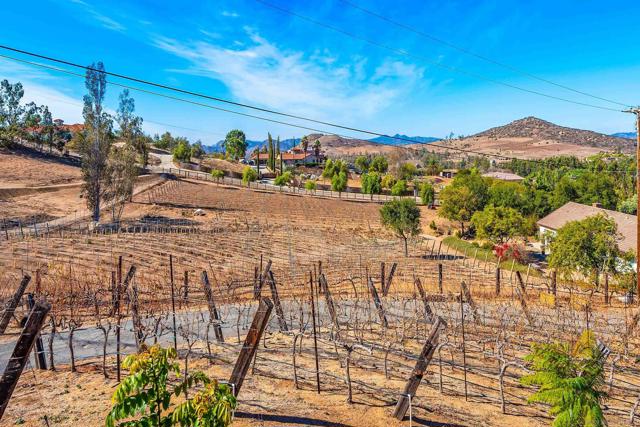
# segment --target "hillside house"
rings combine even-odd
[[[613,219],[617,225],[618,232],[620,236],[618,243],[620,249],[623,251],[635,250],[637,241],[636,224],[637,218],[636,216],[605,209],[595,204],[590,206],[573,202],[569,202],[538,221],[539,232],[542,237],[544,246],[548,248],[549,240],[549,235],[553,236],[562,226],[571,221],[582,220],[588,217],[603,214]]]
[[[276,161],[280,163],[280,156],[282,157],[282,161],[284,165],[290,166],[311,164],[316,163],[321,163],[324,159],[324,154],[320,152],[317,157],[313,149],[309,149],[305,152],[301,147],[297,146],[290,150],[283,152],[277,157]]]

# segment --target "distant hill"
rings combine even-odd
[[[445,146],[488,155],[534,159],[563,155],[571,155],[583,158],[602,152],[618,152],[631,153],[634,148],[628,139],[587,130],[578,129],[562,126],[534,117],[526,117],[501,126],[495,127],[468,137],[443,140],[438,143],[440,147]],[[434,151],[440,152],[445,150],[434,147]],[[455,151],[447,150],[452,153]]]
[[[522,119],[516,120],[506,125],[492,128],[483,132],[473,135],[472,138],[485,137],[497,139],[525,137],[551,141],[559,143],[573,144],[599,148],[614,149],[619,149],[623,150],[628,148],[628,142],[623,138],[590,131],[560,126],[550,122],[534,117],[527,117]]]
[[[633,132],[619,132],[621,133],[617,133],[611,134],[611,136],[621,138],[631,139],[635,139],[637,138],[637,134]]]
[[[411,136],[404,135],[400,134],[396,134],[392,137],[381,136],[374,138],[369,139],[369,141],[386,144],[399,145],[406,145],[412,142],[423,143],[429,143],[441,140],[439,138],[433,137]],[[402,139],[396,139],[400,137]]]

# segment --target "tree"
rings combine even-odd
[[[309,191],[315,191],[316,189],[316,182],[311,180],[307,180],[305,183],[305,189]]]
[[[191,154],[190,152],[191,157],[198,159],[201,159],[206,153],[203,146],[202,142],[198,139],[191,147]]]
[[[139,417],[136,421],[119,422],[118,426],[153,426],[157,427],[178,425],[201,426],[228,426],[231,422],[232,412],[237,402],[228,385],[221,385],[207,377],[203,372],[195,371],[184,378],[180,378],[180,367],[176,361],[177,353],[173,348],[164,349],[156,345],[149,348],[143,348],[142,353],[127,356],[123,363],[123,367],[130,370],[129,374],[117,387],[112,398],[114,404],[105,421],[106,427],[115,427],[117,421]],[[187,395],[187,390],[199,384],[204,385],[204,389],[195,394],[192,398],[176,406],[171,401],[173,396]],[[169,382],[179,380],[173,390],[169,390]]]
[[[0,146],[12,146],[21,131],[20,126],[21,118],[25,108],[19,103],[24,95],[24,90],[22,84],[18,82],[14,84],[9,83],[5,78],[0,84]]]
[[[43,134],[47,136],[46,137],[47,143],[49,147],[49,153],[52,153],[53,147],[55,144],[54,138],[57,131],[57,127],[53,121],[52,114],[47,106],[41,106],[42,115],[41,126]]]
[[[373,158],[370,164],[370,170],[376,172],[380,174],[383,174],[387,172],[388,168],[388,163],[387,159],[383,156],[378,155]]]
[[[494,243],[503,243],[508,241],[517,236],[523,235],[525,219],[517,210],[507,207],[488,205],[482,211],[478,211],[473,214],[471,221],[475,228],[478,237],[487,239]]]
[[[172,154],[175,161],[189,163],[191,158],[191,148],[189,143],[185,138],[184,140],[180,140],[173,150]]]
[[[218,181],[225,176],[225,172],[222,170],[216,169],[212,169],[211,174],[212,178],[216,179],[216,181]]]
[[[306,154],[308,149],[309,143],[308,138],[307,136],[303,136],[301,140],[301,144],[305,154]]]
[[[135,107],[135,101],[129,94],[128,89],[124,89],[119,96],[119,106],[117,112],[116,119],[120,128],[120,137],[124,140],[126,144],[130,146],[136,151],[140,158],[140,162],[145,168],[148,163],[149,150],[147,144],[147,139],[144,135],[142,129],[143,118],[134,115]]]
[[[317,138],[313,145],[314,151],[316,158],[319,158],[320,154],[321,144],[319,140]]]
[[[405,258],[408,256],[408,247],[407,242],[408,238],[418,234],[420,230],[420,211],[413,199],[397,199],[385,203],[380,210],[382,225],[392,230],[395,234],[403,239],[404,243]]]
[[[427,206],[432,206],[435,201],[435,190],[433,186],[428,182],[424,182],[420,187],[419,195],[420,195],[423,204]]]
[[[533,373],[522,377],[521,382],[526,385],[536,385],[540,388],[528,398],[529,402],[539,402],[551,405],[549,411],[555,418],[552,425],[556,427],[603,427],[607,425],[601,406],[606,398],[604,365],[605,359],[599,350],[593,332],[586,330],[573,347],[566,343],[537,343],[532,346],[531,353],[524,359],[531,363]]]
[[[407,190],[407,186],[406,181],[402,180],[399,180],[392,186],[391,191],[391,195],[394,196],[401,196],[405,194]]]
[[[368,170],[370,161],[369,157],[362,155],[356,158],[354,163],[355,163],[356,168],[362,173],[364,173]]]
[[[342,172],[346,174],[348,170],[345,162],[341,160],[332,160],[330,159],[326,161],[324,169],[321,175],[325,178],[330,179]]]
[[[618,238],[617,225],[613,219],[603,214],[599,214],[581,220],[568,222],[558,230],[556,235],[552,240],[550,246],[549,266],[568,276],[577,271],[588,277],[593,277],[597,282],[600,272],[615,272],[619,267],[618,260],[622,254],[618,246]]]
[[[287,185],[289,185],[292,179],[292,175],[290,171],[286,171],[275,178],[274,183],[276,185],[280,187]]]
[[[223,146],[226,154],[233,159],[236,160],[245,156],[247,148],[246,136],[242,130],[235,129],[228,132],[223,143]]]
[[[111,203],[112,213],[112,220],[115,222],[119,221],[124,208],[125,203],[130,200],[133,194],[134,185],[138,174],[138,168],[136,164],[136,153],[132,147],[128,146],[120,148],[113,148],[109,157],[107,178],[105,182],[105,192],[103,198],[106,203]]]
[[[382,183],[380,175],[376,172],[371,172],[367,173],[364,173],[361,177],[362,192],[365,194],[370,194],[373,200],[373,194],[380,194],[382,191]]]
[[[398,171],[398,179],[406,181],[411,180],[414,176],[418,174],[418,171],[416,166],[412,163],[410,163],[406,162],[401,165]]]
[[[172,151],[176,144],[175,140],[171,134],[170,132],[165,132],[155,141],[154,145],[158,148]]]
[[[274,149],[273,140],[269,132],[268,135],[268,162],[267,160],[268,167],[271,171],[275,171],[275,154]]]
[[[456,176],[451,184],[443,189],[440,193],[441,208],[438,214],[452,221],[460,222],[461,234],[465,235],[465,222],[469,221],[475,212],[483,209],[489,197],[487,180],[482,177],[476,169],[471,170],[461,170]]]
[[[331,182],[332,190],[339,192],[339,197],[341,196],[341,192],[343,192],[347,187],[348,180],[346,172],[342,169],[340,172],[333,175]]]
[[[253,182],[257,180],[257,172],[250,166],[245,166],[242,173],[242,180],[243,184],[249,185],[250,182]]]
[[[390,189],[391,189],[396,182],[396,181],[395,177],[391,174],[386,174],[382,179],[381,183],[383,188]]]
[[[85,120],[83,143],[79,148],[82,157],[83,191],[86,197],[88,207],[92,212],[93,221],[98,222],[100,218],[100,202],[105,190],[104,183],[107,178],[107,162],[113,138],[113,122],[111,116],[103,110],[103,102],[106,90],[106,76],[102,62],[90,66],[86,73],[85,83],[88,93],[84,97],[83,115]]]

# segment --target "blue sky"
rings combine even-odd
[[[631,115],[563,103],[449,71],[434,64],[442,64],[554,96],[616,108],[614,104],[591,99],[524,76],[464,54],[366,14],[341,1],[304,1],[264,0],[393,49],[384,49],[276,10],[254,0],[198,2],[155,1],[45,0],[28,3],[6,2],[0,43],[85,64],[102,60],[107,70],[268,108],[391,134],[442,136],[449,134],[470,134],[526,116],[532,115],[564,125],[610,133],[634,130]],[[479,54],[574,88],[625,103],[640,104],[640,57],[635,30],[640,12],[640,2],[627,1],[429,1],[349,0],[361,6]],[[233,128],[244,129],[250,139],[263,139],[268,132],[286,138],[307,132],[132,91],[147,133],[168,131],[212,144]],[[50,105],[55,116],[73,122],[81,120],[82,79],[0,59],[0,77],[25,84],[25,100]],[[107,105],[115,110],[120,87],[109,87]]]

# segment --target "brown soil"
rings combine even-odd
[[[18,149],[11,151],[0,151],[0,188],[43,186],[76,182],[81,179],[81,172],[79,167],[68,164],[62,159],[56,156],[49,156],[45,154],[41,154],[31,149]]]

